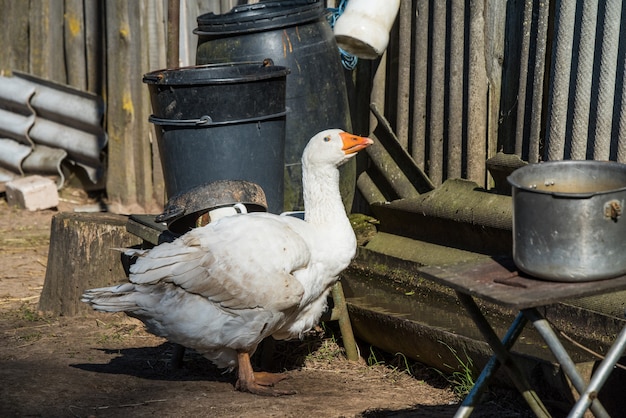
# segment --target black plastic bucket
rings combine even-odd
[[[325,17],[323,1],[307,0],[280,0],[237,6],[227,13],[219,15],[209,13],[197,17],[198,27],[194,32],[199,36],[196,60],[197,64],[258,60],[268,57],[277,65],[288,67],[291,71],[286,83],[286,105],[289,110],[286,122],[285,165],[285,211],[303,210],[300,158],[304,148],[312,136],[325,129],[336,128],[351,131],[351,122],[343,68],[341,64],[340,54],[331,29]],[[350,208],[354,197],[356,170],[355,159],[341,167],[341,188],[346,206]]]
[[[149,87],[153,111],[150,121],[156,125],[157,138],[165,180],[165,186],[168,197],[178,195],[200,185],[219,180],[243,180],[255,183],[262,187],[267,197],[268,211],[278,213],[282,211],[283,195],[285,120],[285,95],[287,68],[273,65],[270,60],[263,62],[246,62],[186,67],[154,71],[144,75],[143,80]]]

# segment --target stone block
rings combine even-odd
[[[14,206],[33,211],[52,208],[58,206],[59,202],[58,194],[55,182],[48,178],[36,175],[16,179],[6,183],[6,198],[9,205]]]

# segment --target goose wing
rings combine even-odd
[[[297,233],[279,216],[267,214],[249,214],[232,216],[193,230],[171,243],[162,244],[149,251],[130,253],[138,256],[138,261],[130,269],[130,281],[139,284],[171,283],[229,309],[244,309],[263,308],[275,311],[283,311],[296,306],[300,303],[304,290],[301,284],[294,276],[295,272],[306,269],[311,259],[311,252],[302,236]]]

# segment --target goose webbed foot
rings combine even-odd
[[[274,388],[275,384],[289,377],[285,373],[276,374],[264,372],[254,372],[251,365],[248,352],[240,352],[238,355],[238,379],[235,385],[236,389],[243,392],[247,392],[264,396],[277,396],[292,395],[296,393],[294,390],[282,390]]]

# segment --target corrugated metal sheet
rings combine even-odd
[[[16,73],[10,77],[0,77],[0,166],[4,173],[3,179],[10,177],[7,172],[17,175],[34,174],[51,174],[59,176],[58,187],[64,184],[64,176],[61,164],[65,162],[79,166],[84,170],[93,184],[102,182],[105,171],[103,153],[107,140],[102,124],[104,113],[104,103],[100,97],[67,86],[61,85],[26,74]]]

